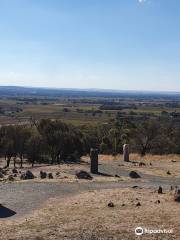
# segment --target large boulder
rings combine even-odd
[[[19,171],[15,168],[13,168],[12,171],[13,174],[17,174],[18,172]]]
[[[1,171],[0,174],[0,178],[4,178],[4,175]]]
[[[40,171],[40,178],[43,179],[47,178],[47,173],[42,171]]]
[[[76,173],[76,177],[79,179],[83,179],[92,180],[93,178],[88,172],[81,170],[77,172]]]
[[[7,175],[9,170],[8,169],[0,168],[0,173],[4,175]]]
[[[133,178],[141,178],[141,177],[137,172],[133,171],[132,170],[129,174],[130,177]]]
[[[53,174],[52,173],[48,173],[48,177],[49,179],[53,179]]]
[[[24,173],[22,173],[20,178],[23,180],[34,179],[35,177],[31,171],[28,170]]]

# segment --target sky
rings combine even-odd
[[[179,29],[180,17],[180,0],[0,0],[0,85],[11,86],[9,85],[36,87],[71,88],[92,88],[126,90],[180,91],[180,33]]]

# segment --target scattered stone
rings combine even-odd
[[[115,207],[114,203],[113,202],[109,202],[108,205],[108,207],[112,207],[110,208]]]
[[[0,172],[0,178],[4,178],[4,176],[2,172]]]
[[[7,174],[9,170],[7,169],[0,168],[0,173],[4,174],[2,175],[7,175]]]
[[[49,179],[53,179],[53,174],[52,173],[48,173],[48,177]]]
[[[14,181],[15,180],[13,176],[14,175],[9,175],[8,178],[9,181]]]
[[[120,178],[120,176],[116,174],[115,176],[116,178]]]
[[[13,174],[13,177],[17,177],[17,174]]]
[[[26,172],[21,174],[20,179],[23,180],[34,179],[35,177],[31,171],[27,170]]]
[[[136,207],[142,206],[141,205],[141,203],[139,201],[136,205]]]
[[[161,186],[159,186],[158,190],[158,194],[162,194],[163,192],[163,190]]]
[[[40,171],[40,178],[43,179],[47,178],[47,173],[42,171]]]
[[[15,168],[13,168],[12,171],[12,173],[17,174],[18,172],[19,171]]]
[[[137,172],[133,171],[132,170],[129,174],[130,177],[133,178],[141,178],[141,177]]]
[[[156,200],[155,202],[156,204],[160,204],[160,200]]]
[[[171,175],[170,171],[168,169],[167,174],[167,175]]]
[[[60,172],[56,172],[56,176],[60,176]]]
[[[171,160],[171,162],[175,163],[177,161],[175,160]]]
[[[179,202],[180,202],[180,189],[177,189],[175,192],[174,197],[174,201]]]
[[[79,179],[84,179],[91,180],[94,178],[87,172],[82,170],[76,173],[76,177]]]
[[[146,164],[142,162],[141,163],[140,161],[139,166],[146,166]]]
[[[171,186],[170,189],[170,191],[173,191],[173,186]]]
[[[150,166],[152,166],[152,163],[150,163]]]
[[[139,187],[135,185],[136,186],[131,187],[135,189]]]
[[[125,204],[122,204],[122,206],[125,206]]]

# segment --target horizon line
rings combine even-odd
[[[132,90],[118,89],[94,88],[78,88],[72,87],[74,88],[58,87],[53,87],[31,86],[13,85],[0,85],[0,88],[16,88],[33,89],[37,89],[56,90],[60,90],[83,91],[101,92],[108,92],[119,93],[124,92],[141,93],[157,93],[164,94],[162,93],[171,94],[180,94],[180,91],[170,90],[136,90],[130,89]]]

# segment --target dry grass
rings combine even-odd
[[[159,176],[168,177],[173,177],[178,178],[180,174],[180,155],[173,154],[165,155],[153,155],[147,154],[146,156],[142,157],[140,155],[136,154],[130,154],[130,160],[138,163],[142,162],[146,164],[146,166],[143,166],[139,167],[137,163],[137,166],[128,164],[124,164],[124,166],[119,166],[123,169],[130,170],[128,171],[134,170],[139,172],[142,173]],[[103,162],[111,164],[112,162],[116,162],[121,161],[121,165],[122,163],[123,156],[121,155],[113,156],[103,155],[99,155],[99,158],[100,162]],[[167,171],[170,171],[171,175],[167,175]],[[85,158],[88,159],[88,157]],[[149,164],[151,163],[152,165]]]
[[[45,240],[50,239],[54,240],[69,239],[85,240],[108,239],[121,239],[134,240],[135,238],[134,229],[138,226],[145,227],[151,229],[173,229],[173,234],[144,235],[142,239],[160,239],[164,240],[171,239],[180,239],[179,203],[174,202],[172,194],[170,192],[160,195],[149,190],[115,189],[117,190],[110,190],[92,191],[84,193],[71,197],[58,200],[59,199],[51,199],[48,203],[46,208],[42,209],[25,219],[21,219],[13,221],[7,221],[0,224],[1,230],[1,234],[0,239],[13,240],[22,240],[26,239],[31,240]],[[112,208],[107,207],[108,201],[113,201],[116,207]],[[137,202],[141,203],[141,207],[136,207]],[[160,199],[160,204],[155,203]]]

